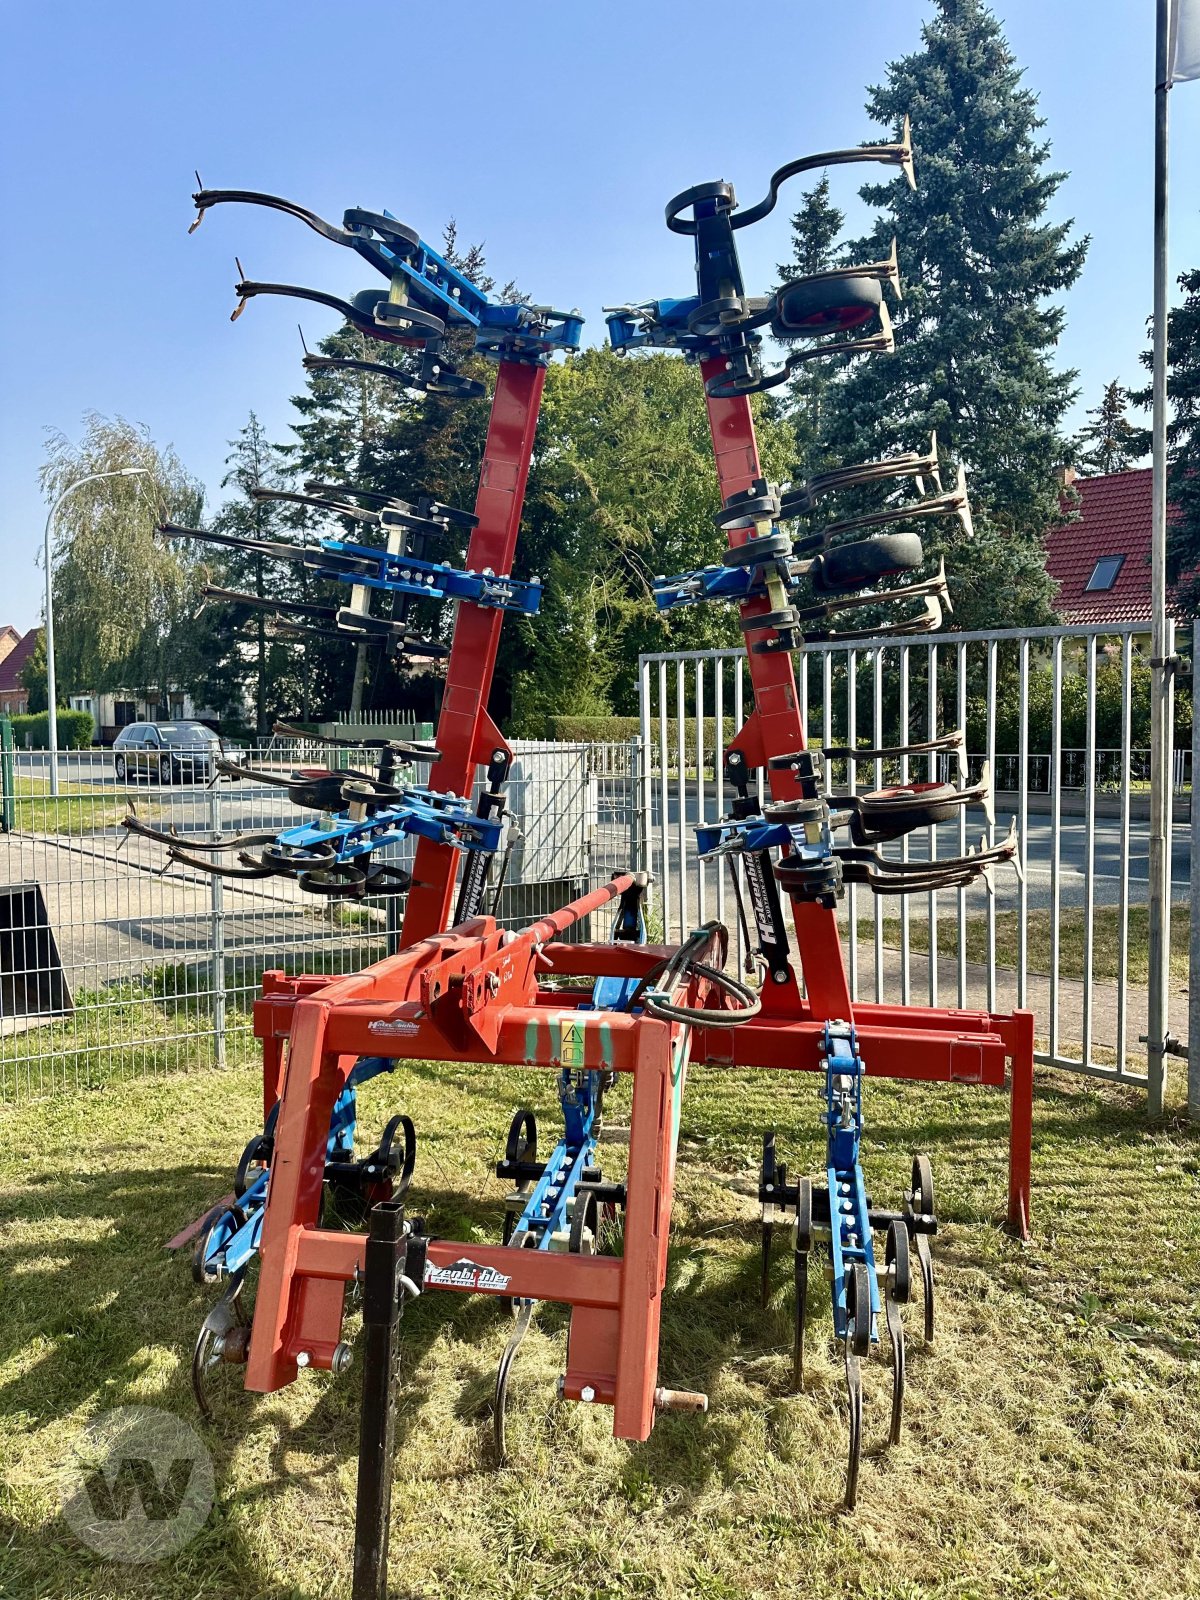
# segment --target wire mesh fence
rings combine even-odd
[[[826,789],[834,793],[925,781],[977,782],[986,761],[992,768],[995,822],[976,810],[903,839],[891,852],[913,862],[961,855],[983,838],[990,845],[1016,821],[1023,872],[997,871],[994,895],[982,887],[880,899],[851,884],[839,909],[852,995],[867,1000],[999,1010],[1029,1006],[1036,1015],[1040,1062],[1144,1086],[1148,998],[1149,757],[1134,739],[1134,712],[1149,678],[1131,625],[990,634],[948,634],[910,640],[813,645],[797,656],[797,686],[810,745],[875,749],[908,744],[964,727],[968,757],[964,774],[947,754],[827,760]],[[655,900],[669,941],[713,913],[735,930],[738,960],[747,960],[728,865],[696,860],[695,824],[724,814],[732,797],[720,756],[753,707],[743,650],[644,655],[640,659],[641,729],[647,753],[643,782]],[[1185,1034],[1188,852],[1184,830],[1177,825],[1171,849],[1175,908],[1171,1000],[1172,1032]],[[1172,758],[1176,824],[1187,815],[1192,765]]]
[[[6,772],[0,852],[0,1099],[12,1100],[119,1078],[198,1067],[240,1058],[252,1050],[250,1011],[265,969],[343,975],[379,960],[395,948],[404,902],[395,898],[326,899],[285,878],[226,879],[167,862],[165,846],[121,827],[131,804],[146,822],[182,835],[275,832],[313,819],[290,802],[285,790],[255,779],[170,781],[160,773],[118,772],[112,751],[60,753],[57,796],[52,795],[48,754],[16,751]],[[639,818],[638,744],[558,744],[516,741],[508,795],[510,818],[487,907],[507,926],[520,927],[640,861],[644,831]],[[281,777],[297,765],[327,765],[329,747],[277,739],[241,754],[247,768]],[[409,840],[386,851],[389,862],[408,864],[414,847]]]

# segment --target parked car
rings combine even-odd
[[[119,783],[142,777],[156,779],[161,783],[207,781],[214,773],[214,761],[223,753],[219,736],[203,724],[193,721],[174,721],[161,723],[137,722],[123,728],[113,743],[115,775]]]

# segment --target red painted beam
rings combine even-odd
[[[479,521],[470,538],[466,559],[467,569],[505,574],[512,572],[546,368],[503,361],[499,365],[475,506]],[[429,781],[440,790],[470,797],[474,789],[477,765],[486,765],[494,749],[509,749],[487,710],[504,612],[460,601],[449,658],[435,743],[441,754]],[[415,853],[412,882],[401,933],[403,946],[443,931],[450,916],[459,856],[456,849],[421,837]]]
[[[753,653],[752,644],[774,635],[762,630],[747,634],[748,662],[754,697],[754,711],[733,743],[753,766],[765,766],[770,757],[806,749],[805,731],[791,658],[787,652]],[[810,903],[793,902],[793,913],[806,988],[815,1013],[823,1019],[852,1020],[852,1006],[834,912]],[[707,397],[707,407],[722,501],[748,488],[762,473],[748,396],[725,399]],[[767,780],[773,799],[797,798],[802,790],[792,771],[768,771]],[[743,622],[772,608],[768,598],[750,600],[739,609]],[[723,357],[701,362],[701,374],[705,381],[726,371]],[[733,530],[729,536],[730,547],[738,547],[750,536],[750,530]]]

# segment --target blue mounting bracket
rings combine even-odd
[[[664,299],[611,309],[605,316],[612,348],[619,352],[636,348],[674,348],[699,356],[711,350],[713,342],[710,337],[693,334],[688,327],[689,320],[702,304],[700,296],[695,295],[682,299]]]
[[[449,599],[466,600],[480,606],[532,615],[540,609],[542,590],[540,580],[522,581],[489,572],[464,572],[446,564],[421,560],[406,554],[392,554],[377,547],[328,538],[321,540],[321,548],[332,555],[352,558],[359,569],[351,574],[335,567],[316,569],[319,576],[392,593],[412,595],[433,600]],[[375,571],[362,570],[370,563]]]
[[[498,849],[503,827],[502,819],[481,817],[467,800],[413,785],[394,804],[381,805],[369,815],[357,820],[347,815],[283,830],[277,837],[277,845],[301,850],[332,843],[337,847],[336,861],[344,862],[412,834],[467,850],[494,852]]]
[[[826,1070],[823,1119],[827,1130],[826,1168],[830,1206],[830,1246],[832,1262],[832,1306],[836,1337],[845,1340],[849,1322],[847,1278],[856,1262],[866,1266],[870,1289],[872,1343],[878,1343],[877,1319],[881,1306],[873,1250],[870,1218],[860,1157],[863,1128],[862,1107],[862,1080],[866,1069],[859,1053],[856,1032],[852,1025],[837,1021],[827,1023],[822,1042]]]
[[[557,1080],[565,1124],[564,1135],[547,1161],[541,1175],[536,1181],[512,1230],[513,1241],[524,1233],[533,1239],[532,1249],[551,1250],[569,1226],[570,1206],[584,1170],[590,1165],[596,1144],[594,1129],[599,1113],[601,1074],[593,1071],[577,1071],[565,1067]]]
[[[660,612],[678,607],[720,600],[741,603],[766,590],[758,568],[746,566],[726,566],[713,564],[692,572],[671,576],[657,576],[653,579],[652,592],[655,605]]]

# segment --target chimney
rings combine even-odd
[[[1075,482],[1078,475],[1076,469],[1069,465],[1061,465],[1055,469],[1054,475],[1057,482],[1062,488],[1070,488]]]

